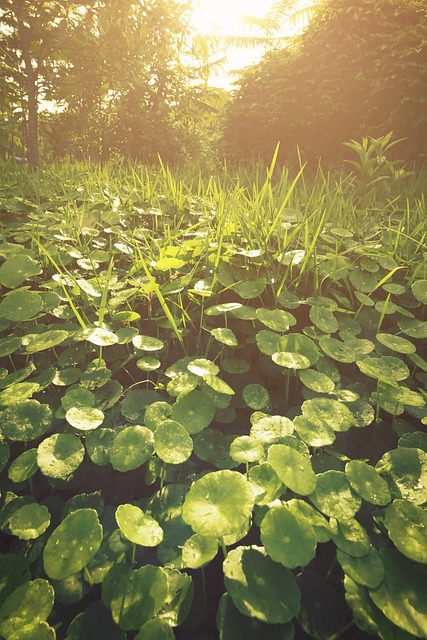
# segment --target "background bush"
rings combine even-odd
[[[328,0],[320,4],[310,25],[302,35],[296,37],[283,49],[269,52],[258,65],[250,68],[243,74],[240,86],[228,110],[224,132],[225,152],[230,159],[237,160],[260,157],[270,160],[277,142],[281,140],[281,154],[289,159],[299,146],[304,160],[318,158],[338,160],[345,151],[342,142],[365,135],[382,136],[392,129],[397,137],[408,137],[404,148],[399,144],[399,155],[412,159],[426,158],[427,146],[427,8],[423,0]]]

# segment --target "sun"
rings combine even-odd
[[[276,0],[198,0],[191,21],[194,28],[202,34],[223,35],[241,35],[249,32],[242,22],[242,18],[246,15],[260,17],[264,17]]]

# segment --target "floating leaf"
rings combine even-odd
[[[388,348],[399,353],[406,354],[415,353],[416,349],[415,345],[407,339],[392,334],[384,333],[379,333],[375,336],[379,342]]]
[[[317,539],[311,524],[300,512],[292,511],[285,506],[278,506],[270,509],[261,522],[261,540],[268,554],[274,561],[278,562],[291,569],[306,566],[315,556],[317,543]]]
[[[278,352],[280,339],[280,335],[270,330],[260,330],[256,335],[256,341],[258,348],[263,354],[271,356],[277,352]]]
[[[89,431],[97,428],[104,422],[104,413],[97,408],[85,406],[80,406],[78,407],[71,407],[66,413],[65,417],[68,423],[75,428],[82,431]]]
[[[101,466],[108,464],[110,461],[110,452],[112,444],[117,434],[112,428],[100,428],[93,431],[87,432],[85,436],[85,448],[90,458],[96,465]]]
[[[316,345],[311,339],[303,334],[297,333],[291,333],[282,337],[279,342],[277,352],[282,352],[296,354],[308,360],[310,365],[315,364],[318,360],[320,355]],[[306,368],[305,366],[300,368]]]
[[[316,478],[309,460],[296,450],[288,446],[281,444],[277,444],[270,447],[268,453],[268,460],[274,470],[282,482],[291,490],[301,495],[309,495],[314,491],[316,484]]]
[[[269,445],[283,442],[283,438],[287,436],[292,435],[295,429],[292,421],[288,418],[284,416],[272,416],[266,415],[255,422],[252,426],[250,432],[251,436],[260,442]]]
[[[346,464],[345,471],[351,486],[364,500],[373,504],[384,506],[388,504],[391,500],[390,492],[385,481],[372,466],[361,460],[352,460]]]
[[[157,615],[164,604],[168,595],[168,580],[166,571],[158,566],[147,565],[133,571],[128,565],[122,563],[114,566],[107,575],[102,586],[102,602],[111,608],[113,620],[124,630],[140,629],[144,624]]]
[[[4,357],[13,353],[21,346],[22,342],[22,337],[12,336],[11,337],[1,338],[0,341],[0,357]]]
[[[337,552],[337,559],[341,566],[345,574],[349,575],[354,581],[361,585],[371,588],[375,588],[379,586],[383,580],[385,573],[383,562],[377,551],[371,547],[367,555],[359,557],[352,556],[338,549]]]
[[[187,567],[193,569],[201,568],[210,562],[217,554],[219,545],[217,539],[212,537],[202,536],[198,534],[193,534],[185,543],[182,550],[182,559],[184,567]]]
[[[152,618],[145,623],[140,629],[138,633],[135,637],[135,640],[174,640],[175,636],[171,626],[165,621],[160,618]]]
[[[234,333],[231,329],[225,328],[216,328],[211,330],[211,335],[219,342],[228,346],[238,346],[238,341]]]
[[[300,379],[303,384],[308,388],[318,393],[330,393],[335,388],[335,384],[332,379],[325,374],[311,369],[304,369],[300,371]]]
[[[17,401],[9,406],[2,412],[2,429],[3,435],[13,441],[28,442],[37,438],[45,434],[50,428],[52,421],[52,412],[48,405],[42,404],[36,400],[32,399]]]
[[[217,617],[217,623],[220,630],[220,636],[221,640],[267,640],[293,640],[295,632],[294,627],[292,622],[272,625],[242,614],[235,606],[230,596],[224,593],[220,601]]]
[[[341,402],[327,398],[320,397],[305,401],[302,405],[303,416],[311,420],[312,419],[319,421],[333,428],[334,431],[340,432],[347,431],[353,425],[354,421],[353,414],[347,406]]]
[[[85,450],[79,438],[73,434],[65,433],[60,433],[53,435],[42,441],[38,447],[37,458],[37,463],[42,473],[46,476],[52,478],[65,480],[74,473],[83,461]]]
[[[267,409],[270,403],[270,396],[268,390],[263,386],[259,384],[249,384],[244,387],[242,393],[243,398],[247,406],[255,410],[260,410]]]
[[[254,497],[250,485],[241,474],[233,471],[224,470],[209,473],[195,482],[190,489],[184,502],[182,516],[186,523],[190,525],[195,532],[203,536],[210,536],[218,538],[231,534],[246,526],[254,505]]]
[[[143,335],[138,335],[131,339],[133,344],[137,349],[151,352],[161,350],[164,346],[164,342],[158,339],[151,336]]]
[[[53,607],[54,599],[54,590],[47,580],[38,578],[32,581],[25,582],[17,587],[6,599],[0,608],[0,636],[7,638],[11,638],[27,625],[46,620],[50,614]]]
[[[53,532],[49,538],[43,552],[43,559],[45,572],[51,579],[61,580],[82,570],[99,549],[102,540],[103,530],[95,510],[86,508],[75,511],[68,515]]]
[[[330,540],[332,536],[328,522],[324,516],[311,505],[304,500],[296,499],[292,499],[286,502],[289,509],[294,512],[297,511],[305,517],[310,523],[315,533],[318,542],[326,542]]]
[[[352,518],[339,521],[333,518],[330,521],[330,526],[332,533],[332,538],[337,548],[354,557],[362,557],[367,555],[372,545],[369,537],[366,531],[360,523],[356,519]]]
[[[316,476],[317,482],[315,491],[310,495],[310,499],[314,505],[323,513],[328,516],[342,520],[346,520],[351,518],[356,514],[360,507],[362,502],[361,498],[353,491],[344,472],[329,470]]]
[[[138,468],[148,460],[152,454],[154,449],[154,439],[153,432],[148,428],[138,425],[127,427],[118,433],[111,446],[110,453],[110,460],[113,468],[122,473],[133,470]]]
[[[118,525],[123,534],[130,542],[147,547],[153,547],[159,545],[163,538],[163,530],[154,518],[149,515],[144,513],[139,507],[128,504],[121,504],[116,510],[115,516]]]
[[[427,500],[427,453],[419,449],[401,447],[394,450],[387,452],[376,465],[376,469],[380,474],[385,475],[393,498],[403,498],[411,500],[416,504],[424,504]]]
[[[172,419],[183,425],[189,434],[194,434],[200,432],[210,424],[214,417],[216,409],[214,403],[207,394],[202,391],[193,390],[185,394],[181,395],[172,407],[171,415]]]
[[[412,285],[411,289],[414,296],[417,300],[423,304],[427,304],[427,280],[416,280]]]
[[[280,309],[274,309],[258,308],[256,311],[256,315],[257,319],[274,332],[285,332],[289,330],[290,326],[294,326],[296,323],[295,317],[290,313]]]
[[[322,447],[327,446],[333,443],[336,437],[333,427],[329,423],[321,421],[312,415],[309,416],[306,415],[302,416],[297,416],[293,421],[294,425],[299,436],[307,445],[314,447]]]
[[[186,429],[179,423],[173,420],[164,420],[157,428],[154,433],[154,448],[156,453],[160,459],[169,464],[180,464],[186,461],[190,456],[193,450],[193,442]]]
[[[419,339],[423,339],[427,338],[427,321],[423,321],[418,319],[408,318],[403,318],[398,321],[398,325],[401,331],[406,335],[413,338]]]
[[[210,360],[202,358],[197,358],[188,363],[187,368],[190,372],[198,376],[202,377],[209,374],[216,375],[219,373],[220,369],[215,363]]]
[[[283,494],[286,489],[280,480],[280,479],[269,463],[263,462],[254,466],[249,469],[248,478],[254,493],[255,499],[255,504],[264,505],[274,500]]]
[[[86,329],[83,333],[84,336],[87,341],[98,346],[109,346],[117,343],[118,341],[117,335],[111,331],[100,327],[91,327]]]
[[[140,370],[149,372],[157,370],[161,365],[161,361],[156,358],[147,356],[136,361],[136,365]]]
[[[312,323],[322,331],[325,333],[334,333],[339,330],[339,325],[337,320],[332,311],[328,308],[320,305],[310,307],[309,316]]]
[[[291,571],[272,560],[261,547],[238,547],[229,553],[223,564],[225,586],[235,605],[242,614],[271,624],[275,624],[288,622],[298,614],[300,606],[300,594],[296,580]]]
[[[60,330],[50,330],[45,332],[30,340],[26,345],[25,349],[27,353],[34,353],[49,349],[57,345],[62,343],[69,335],[68,331]]]
[[[187,263],[183,260],[175,257],[166,257],[160,259],[154,263],[154,267],[158,270],[162,271],[166,271],[172,269],[180,269]]]
[[[339,362],[346,363],[352,363],[356,361],[357,355],[354,350],[344,342],[332,337],[324,336],[319,341],[319,345],[326,355]]]
[[[231,287],[241,298],[246,299],[253,299],[258,297],[262,294],[265,289],[266,285],[266,279],[263,277],[258,277],[260,278],[243,280],[235,284]]]
[[[362,360],[357,360],[356,363],[361,372],[364,374],[396,387],[396,382],[408,379],[410,372],[406,364],[399,359],[393,356],[383,356],[378,358],[369,357]]]
[[[12,534],[23,540],[28,540],[37,538],[45,532],[50,523],[50,514],[46,506],[35,503],[24,505],[12,514],[9,520],[9,526]]]
[[[230,455],[232,459],[239,463],[244,463],[248,464],[260,460],[264,455],[264,448],[261,443],[251,436],[241,436],[236,438],[235,438],[230,447]]]
[[[40,390],[40,384],[33,382],[23,382],[19,383],[13,384],[0,392],[0,405],[7,406],[20,403],[30,398],[35,393]]]
[[[397,626],[418,638],[427,638],[427,616],[425,592],[426,572],[423,568],[404,557],[397,550],[390,548],[383,548],[379,552],[385,568],[385,578],[383,582],[378,588],[369,590],[369,594],[377,607],[383,612],[385,616]]]
[[[423,508],[414,504],[408,500],[402,500],[398,499],[389,504],[385,510],[384,519],[384,523],[388,531],[390,538],[396,547],[402,554],[416,562],[427,564],[427,547],[426,543],[427,521],[427,511]]]
[[[18,287],[29,278],[41,274],[42,270],[39,264],[29,256],[25,254],[11,256],[0,266],[0,284],[10,289]]]
[[[163,401],[159,401],[155,402],[148,406],[145,412],[144,419],[145,426],[152,430],[154,432],[160,425],[162,423],[170,417],[172,408],[170,404]]]
[[[148,406],[153,403],[163,399],[162,396],[155,391],[142,389],[133,389],[127,393],[121,404],[121,413],[126,419],[132,422],[139,422],[143,424],[145,411]]]

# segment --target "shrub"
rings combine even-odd
[[[427,45],[427,10],[423,0],[380,0],[374,3],[369,0],[325,0],[318,8],[310,25],[303,34],[292,39],[284,49],[269,52],[260,63],[247,70],[242,76],[239,88],[228,110],[224,131],[225,152],[228,157],[237,160],[253,157],[271,158],[277,142],[281,140],[281,155],[289,158],[299,146],[304,159],[321,157],[325,160],[339,159],[344,151],[343,141],[365,135],[380,137],[392,129],[397,137],[406,137],[405,149],[399,145],[399,155],[408,158],[425,158],[427,150]]]

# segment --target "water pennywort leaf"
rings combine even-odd
[[[139,507],[129,504],[121,504],[116,510],[115,517],[118,525],[123,534],[130,542],[147,547],[155,547],[163,540],[163,530],[154,518],[142,511]]]

